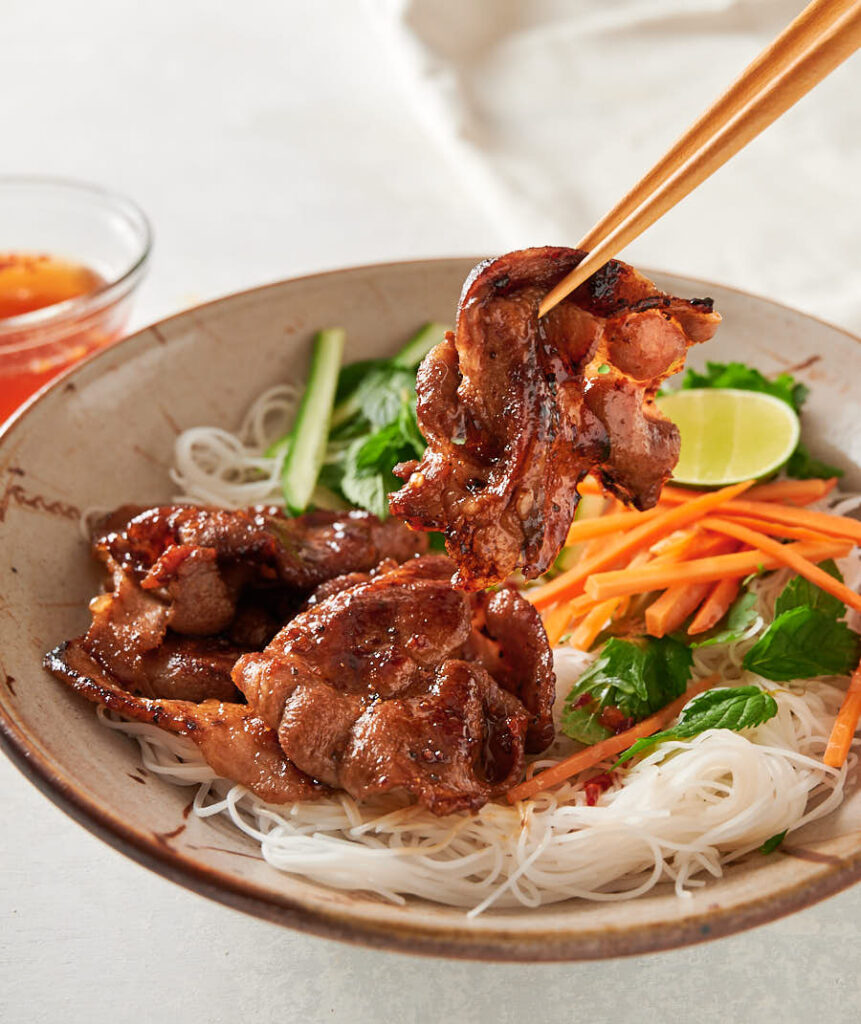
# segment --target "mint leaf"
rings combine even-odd
[[[357,437],[371,430],[382,428],[397,419],[402,405],[411,398],[415,400],[416,380],[414,371],[400,368],[387,361],[370,361],[361,364],[365,368],[362,377],[354,382],[350,379],[345,386],[347,397],[336,405],[332,416],[331,439],[342,440]],[[343,369],[352,371],[352,366]]]
[[[424,441],[418,430],[414,407],[409,400],[403,400],[396,411],[394,420],[376,431],[360,435],[341,452],[334,469],[328,468],[321,478],[324,483],[341,494],[352,504],[365,509],[383,519],[388,516],[388,494],[400,486],[400,482],[392,473],[392,468],[399,462],[420,456],[424,449]]]
[[[786,611],[799,607],[817,608],[836,619],[842,617],[844,610],[843,602],[801,576],[794,576],[788,581],[775,603],[775,616],[779,615]],[[841,582],[843,578],[833,558],[819,564],[819,568]]]
[[[336,406],[354,394],[359,385],[372,371],[388,366],[390,360],[379,358],[362,360],[345,365],[340,370],[335,399]]]
[[[609,729],[602,725],[593,704],[582,707],[574,707],[566,704],[561,717],[561,728],[565,734],[583,744],[590,746],[610,737],[613,733]]]
[[[688,369],[681,383],[682,389],[699,388],[728,388],[761,392],[774,396],[790,405],[796,412],[800,412],[809,392],[808,388],[794,379],[790,374],[782,373],[773,379],[766,378],[759,370],[739,362],[723,363],[706,362],[706,373],[700,373],[693,369]]]
[[[725,627],[717,632],[713,632],[704,639],[690,643],[692,649],[734,642],[740,639],[757,618],[756,603],[756,594],[744,590],[734,601],[727,613]]]
[[[416,376],[414,371],[387,366],[373,371],[362,380],[355,393],[356,400],[360,403],[362,416],[371,427],[382,428],[397,419],[402,405],[411,395],[415,396],[416,384]]]
[[[798,479],[825,479],[833,477],[841,477],[845,474],[843,470],[818,459],[812,456],[802,441],[798,445],[786,464],[785,469],[788,476]]]
[[[401,457],[401,462],[410,457],[421,458],[425,450],[426,442],[418,427],[416,412],[415,396],[403,402],[399,411],[397,421],[404,447],[412,446],[412,452]]]
[[[852,671],[858,661],[861,638],[840,619],[844,613],[843,603],[803,577],[794,575],[787,583],[776,601],[774,621],[744,657],[743,667],[769,679],[780,681],[810,678],[823,675],[844,675]],[[822,562],[820,568],[842,582],[842,576],[833,560]]]
[[[356,467],[359,471],[376,470],[389,470],[399,459],[399,454],[406,445],[400,424],[396,421],[360,439],[351,446]]]
[[[800,606],[782,612],[743,658],[743,668],[770,680],[783,681],[811,678],[824,675],[845,675],[850,673],[858,662],[861,638],[843,622],[818,607]]]
[[[761,845],[759,849],[760,853],[767,855],[773,852],[781,845],[787,834],[788,829],[783,831],[772,836]]]
[[[710,729],[727,729],[739,731],[762,724],[777,713],[777,705],[775,699],[756,686],[744,686],[733,688],[720,688],[708,690],[695,696],[683,709],[679,721],[675,726],[639,740],[623,753],[614,765],[614,769],[626,761],[661,742],[687,739]]]
[[[605,709],[614,709],[618,718],[638,721],[661,708],[684,692],[691,672],[692,653],[685,645],[669,637],[659,639],[651,638],[636,642],[613,638],[607,641],[599,657],[581,677],[567,696],[561,719],[561,730],[571,738],[589,744],[608,737],[613,732],[607,725],[608,716]]]
[[[394,359],[371,359],[348,365],[341,370],[330,429],[327,459],[320,476],[321,483],[351,504],[367,510],[382,518],[388,517],[388,495],[402,485],[391,471],[397,463],[422,457],[425,449],[425,441],[419,429],[416,414],[416,372],[414,364],[428,345],[443,329],[437,325],[426,325]]]
[[[388,516],[387,496],[387,485],[382,475],[371,469],[360,469],[358,462],[365,441],[361,438],[350,446],[345,454],[340,473],[336,474],[332,483],[350,504],[371,512],[381,518]],[[323,475],[324,484],[330,479],[328,474]]]

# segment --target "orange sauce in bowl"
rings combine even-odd
[[[109,307],[100,313],[83,312],[63,325],[59,334],[56,328],[47,336],[44,327],[34,325],[18,329],[9,343],[2,330],[6,320],[92,293],[106,283],[101,275],[88,267],[46,254],[0,252],[0,424],[13,413],[17,407],[50,380],[94,350],[108,344],[117,338],[123,325],[117,311]]]
[[[90,268],[44,254],[10,254],[0,253],[0,320],[30,312],[92,292],[104,283],[103,278]]]

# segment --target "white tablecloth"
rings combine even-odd
[[[614,0],[416,0],[412,2],[167,0],[5,0],[0,11],[0,61],[5,83],[0,110],[0,173],[50,173],[101,181],[134,195],[153,218],[157,240],[152,270],[135,315],[139,324],[219,294],[300,272],[365,261],[499,251],[522,244],[572,243],[798,5],[777,0]],[[3,824],[0,846],[0,1021],[6,1022],[281,1021],[593,1021],[661,1019],[669,1021],[856,1021],[860,1003],[861,888],[755,932],[688,950],[606,964],[532,967],[422,961],[357,949],[278,929],[207,902],[137,867],[75,825],[0,758]],[[785,121],[631,249],[632,259],[756,289],[850,326],[861,326],[858,289],[859,65],[846,67]]]

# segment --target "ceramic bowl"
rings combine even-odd
[[[861,793],[847,800],[840,811],[768,858],[755,854],[682,900],[665,887],[632,902],[598,904],[575,901],[536,910],[492,910],[471,921],[461,911],[414,900],[398,907],[363,894],[335,891],[276,871],[261,860],[253,843],[220,820],[184,815],[190,795],[144,772],[135,743],[98,725],[93,708],[41,670],[41,657],[49,647],[82,631],[97,578],[77,525],[81,509],[129,502],[156,503],[172,495],[167,469],[177,431],[198,424],[235,425],[258,392],[277,381],[303,380],[312,334],[319,326],[340,324],[348,328],[348,360],[387,354],[425,320],[451,321],[463,279],[475,261],[458,259],[360,267],[288,281],[228,297],[163,321],[92,357],[25,407],[0,437],[0,722],[6,752],[44,793],[95,834],[142,864],[213,899],[276,922],[334,938],[417,953],[502,960],[572,960],[648,952],[727,934],[793,912],[849,885],[861,877]],[[768,371],[791,370],[812,389],[804,415],[804,432],[816,454],[847,467],[846,485],[861,488],[861,432],[857,430],[861,345],[849,334],[772,302],[703,282],[654,273],[661,287],[685,297],[711,295],[725,320],[714,341],[691,353],[691,364],[740,358]],[[7,823],[7,841],[14,842],[14,821]]]

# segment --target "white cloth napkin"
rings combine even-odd
[[[397,80],[443,156],[456,167],[478,206],[498,229],[500,250],[536,244],[574,244],[801,9],[801,0],[367,0],[388,41],[387,51],[400,74]],[[861,240],[858,193],[861,182],[861,60],[856,56],[626,250],[623,257],[638,264],[710,279],[763,294],[856,330],[861,329]]]

